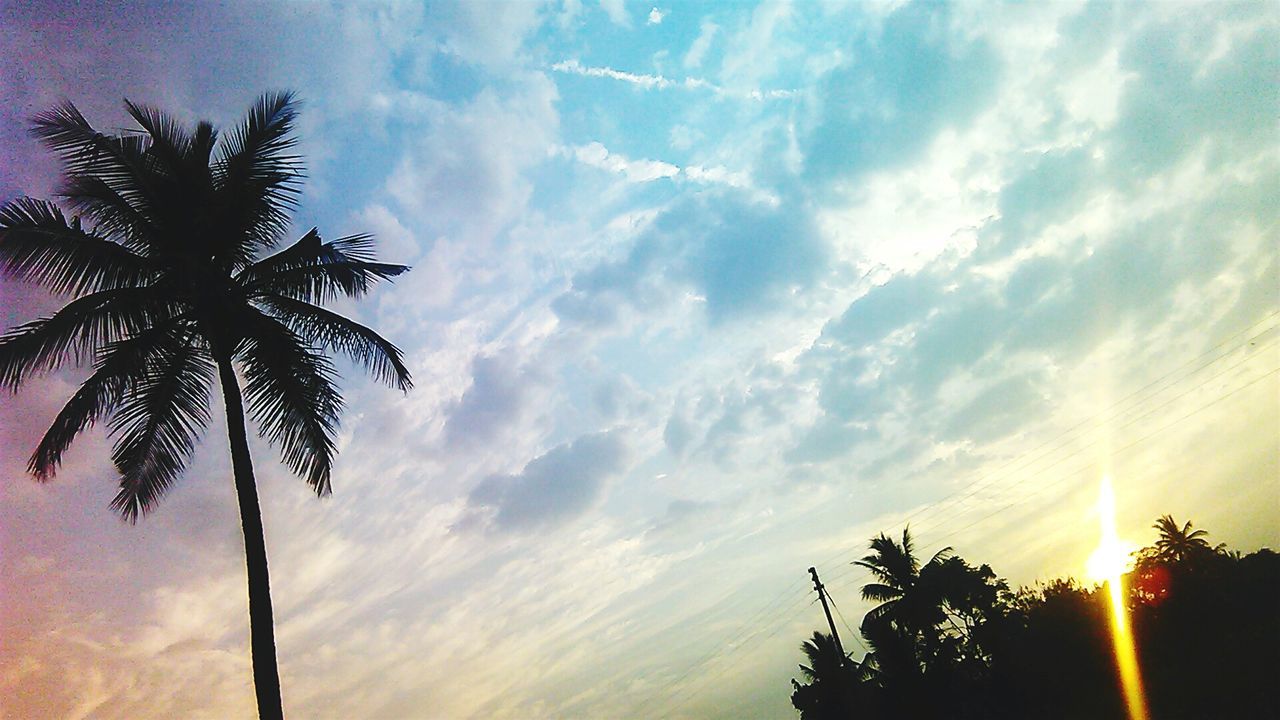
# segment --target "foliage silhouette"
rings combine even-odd
[[[839,717],[847,715],[861,705],[872,700],[859,692],[870,672],[870,668],[840,654],[832,635],[815,631],[812,638],[800,646],[809,664],[798,666],[808,683],[803,686],[793,680],[793,705],[802,710],[806,717]]]
[[[1154,545],[1156,557],[1164,562],[1179,563],[1194,557],[1203,557],[1215,550],[1206,539],[1207,533],[1203,530],[1192,530],[1192,524],[1189,520],[1180,528],[1171,515],[1164,515],[1158,519],[1153,527],[1158,531],[1159,536]]]
[[[918,608],[867,613],[859,630],[871,650],[856,667],[859,673],[839,677],[853,688],[833,688],[834,675],[804,672],[805,684],[793,680],[792,703],[804,720],[839,718],[1125,718],[1125,709],[1112,654],[1107,593],[1102,587],[1085,588],[1070,578],[1015,592],[986,565],[974,568],[955,555],[927,564],[912,576],[916,563],[908,534],[901,545],[881,535],[871,541],[873,553],[858,564],[882,567],[867,598],[881,599],[884,585],[918,593]],[[1280,618],[1273,606],[1280,589],[1280,556],[1266,548],[1246,555],[1210,546],[1204,532],[1163,517],[1157,522],[1158,541],[1138,553],[1135,569],[1126,579],[1127,600],[1152,718],[1276,717],[1275,677],[1280,670]],[[804,648],[812,669],[823,646],[814,637]],[[828,698],[853,698],[853,705],[839,705]]]
[[[33,374],[55,370],[68,360],[92,359],[93,371],[54,420],[30,459],[29,469],[39,481],[51,480],[74,437],[104,419],[115,441],[111,457],[121,477],[112,508],[130,523],[152,510],[185,467],[210,416],[210,390],[215,375],[221,384],[246,553],[253,673],[260,716],[282,717],[265,543],[245,424],[245,402],[262,435],[280,449],[284,462],[320,495],[328,494],[341,401],[328,351],[342,352],[388,385],[407,391],[412,382],[399,350],[372,330],[322,307],[330,298],[362,296],[377,282],[406,272],[407,266],[374,262],[372,238],[361,234],[324,243],[315,228],[281,251],[267,255],[284,240],[300,191],[302,163],[294,153],[297,106],[290,92],[263,95],[220,144],[214,126],[204,121],[190,128],[157,110],[124,101],[140,130],[110,136],[95,131],[72,103],[65,103],[36,117],[33,133],[64,162],[64,181],[58,195],[75,214],[69,219],[51,202],[22,197],[0,208],[0,272],[74,298],[54,315],[9,329],[0,339],[0,383],[14,391]]]

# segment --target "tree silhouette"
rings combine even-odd
[[[337,296],[360,297],[377,281],[402,274],[408,267],[374,262],[372,238],[361,234],[324,243],[314,228],[284,250],[267,256],[285,238],[300,190],[301,161],[293,152],[296,105],[291,93],[264,94],[219,145],[216,129],[205,121],[189,129],[161,111],[124,101],[141,130],[113,136],[96,132],[70,102],[37,116],[33,132],[65,165],[60,197],[77,215],[68,220],[54,203],[23,197],[0,208],[0,271],[74,299],[53,315],[13,328],[0,337],[0,382],[14,392],[31,375],[56,369],[68,360],[92,359],[93,370],[52,423],[30,459],[29,470],[40,481],[51,480],[74,437],[104,419],[115,441],[111,457],[121,477],[112,508],[130,523],[151,510],[184,469],[210,416],[210,388],[216,374],[221,386],[246,553],[253,671],[259,715],[282,717],[265,543],[245,424],[245,402],[262,435],[281,450],[284,462],[320,495],[328,495],[341,402],[327,350],[343,352],[382,381],[407,392],[412,380],[397,348],[370,329],[321,307]]]
[[[832,635],[815,631],[811,639],[802,643],[801,648],[808,663],[799,665],[802,675],[808,682],[804,685],[792,680],[793,690],[792,698],[793,706],[800,710],[802,720],[829,720],[852,717],[856,708],[865,713],[874,700],[864,682],[870,677],[870,668],[840,654]]]
[[[949,546],[937,552],[922,568],[914,554],[913,542],[908,528],[905,528],[900,544],[882,533],[870,541],[872,553],[853,563],[871,571],[877,581],[863,585],[862,598],[880,603],[866,615],[870,621],[888,620],[908,631],[918,631],[935,625],[944,619],[939,588],[928,580],[952,550]]]
[[[1059,720],[1087,717],[1121,720],[1127,716],[1112,647],[1109,592],[1100,586],[1084,587],[1069,578],[1014,592],[986,565],[975,568],[956,555],[932,560],[919,570],[908,533],[900,544],[882,534],[871,542],[873,551],[860,564],[881,569],[868,599],[898,600],[886,607],[883,601],[866,615],[859,631],[870,650],[860,661],[857,677],[845,677],[845,695],[829,685],[832,674],[817,670],[835,664],[819,633],[802,647],[809,661],[808,686],[793,682],[792,703],[803,719],[832,717],[945,719],[950,720],[1036,718]],[[1273,607],[1280,590],[1280,555],[1264,548],[1250,554],[1216,551],[1190,523],[1180,526],[1166,515],[1156,522],[1161,538],[1140,552],[1134,581],[1125,582],[1132,631],[1152,717],[1186,720],[1211,717],[1275,717],[1275,676],[1280,667],[1280,616]],[[1164,585],[1143,587],[1141,574],[1163,571]],[[852,697],[853,705],[838,705],[835,699]]]
[[[1156,559],[1168,562],[1179,563],[1197,556],[1203,556],[1215,550],[1207,540],[1207,532],[1201,529],[1193,531],[1190,520],[1180,527],[1171,515],[1164,515],[1157,520],[1153,527],[1158,531],[1159,535],[1154,545]]]

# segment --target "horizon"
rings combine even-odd
[[[1242,551],[1280,547],[1280,151],[1279,10],[1274,4],[648,3],[568,0],[544,3],[145,3],[126,13],[104,3],[3,5],[0,15],[0,200],[55,197],[59,164],[27,131],[33,116],[69,99],[102,132],[133,128],[123,98],[229,130],[264,91],[289,88],[300,95],[299,148],[308,172],[288,243],[315,225],[324,239],[371,232],[380,260],[414,266],[361,301],[330,304],[399,345],[415,378],[408,394],[385,388],[338,360],[345,404],[330,497],[319,499],[251,432],[267,539],[285,711],[297,717],[795,717],[789,698],[803,640],[827,625],[806,570],[812,565],[850,622],[872,606],[858,596],[869,538],[910,529],[923,559],[945,546],[1020,586],[1085,573],[1098,543],[1099,482],[1111,478],[1116,542],[1148,546],[1164,513]],[[103,427],[82,434],[52,482],[38,484],[25,470],[32,449],[86,370],[52,373],[0,397],[0,568],[0,714],[21,717],[252,716],[243,550],[223,420],[216,411],[191,463],[155,510],[130,526],[108,509],[117,484]],[[8,279],[0,283],[4,330],[47,314],[65,301]]]

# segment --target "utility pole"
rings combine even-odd
[[[842,668],[845,664],[847,659],[845,654],[835,625],[828,605],[825,587],[821,584],[815,566],[808,569],[812,577],[815,589],[818,593],[830,628],[836,649],[840,655]]]

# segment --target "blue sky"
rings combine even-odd
[[[305,101],[300,132],[309,175],[296,229],[377,234],[382,256],[415,269],[346,312],[374,326],[405,349],[417,386],[405,397],[350,372],[333,498],[317,501],[262,442],[253,446],[264,501],[286,709],[296,717],[785,717],[801,640],[823,625],[804,570],[817,564],[851,626],[864,612],[853,567],[871,535],[910,524],[925,553],[945,545],[1021,584],[1082,571],[1097,538],[1092,504],[1103,472],[1115,478],[1121,538],[1148,543],[1154,518],[1169,512],[1242,549],[1280,543],[1280,284],[1277,6],[1266,3],[653,3],[570,1],[550,3],[322,3],[5,4],[0,24],[0,196],[51,196],[58,168],[24,132],[30,117],[67,97],[100,129],[128,127],[122,97],[229,127],[263,90],[292,87]],[[71,369],[1,399],[0,625],[10,661],[0,674],[0,711],[18,717],[222,717],[251,714],[242,551],[221,421],[213,424],[191,469],[151,517],[127,527],[106,509],[114,493],[105,432],[84,435],[52,485],[22,478],[26,456],[80,374]],[[1,286],[6,328],[55,307],[56,301],[12,282]]]

